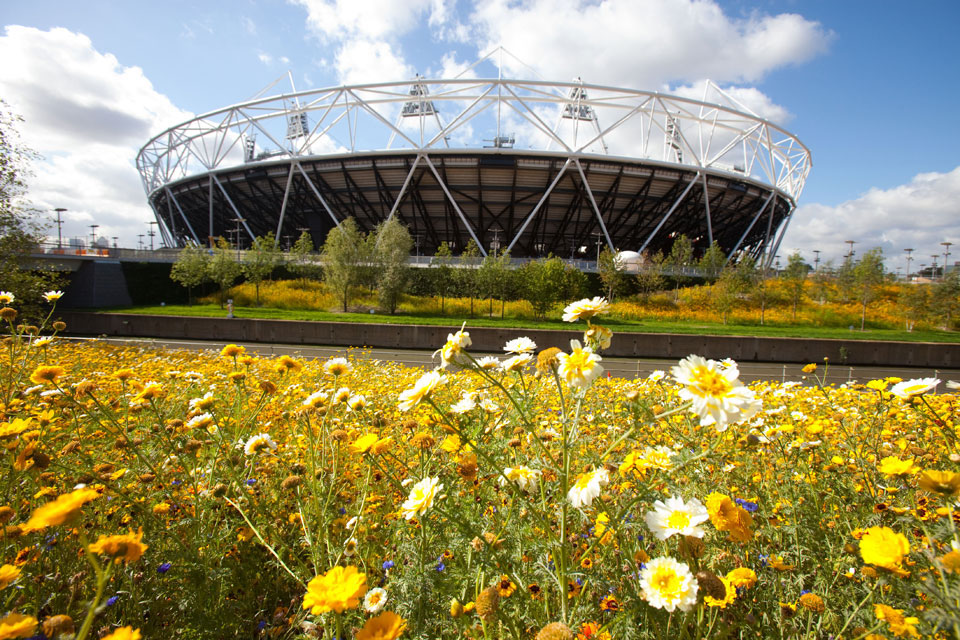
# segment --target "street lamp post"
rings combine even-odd
[[[904,250],[907,255],[906,262],[907,262],[906,273],[906,279],[909,283],[910,275],[910,264],[913,259],[911,255],[914,250],[913,248],[906,248]]]
[[[238,217],[238,218],[231,219],[236,222],[236,227],[235,231],[236,237],[237,259],[238,264],[240,261],[240,240],[239,242],[240,234],[240,226],[242,219]]]
[[[849,249],[846,258],[849,261],[851,261],[854,254],[853,245],[857,242],[853,240],[846,240],[845,243],[849,245]]]
[[[819,250],[814,250],[815,256],[815,268],[814,270],[816,274],[818,271],[819,264],[820,260],[820,255],[821,251]]]
[[[942,274],[945,279],[946,273],[946,269],[948,265],[948,261],[950,254],[949,247],[954,243],[947,241],[939,243],[945,247],[944,250],[943,273]]]
[[[54,209],[57,214],[58,238],[58,249],[62,249],[62,236],[61,229],[62,221],[61,214],[68,210],[65,208],[59,207]]]
[[[932,254],[931,256],[933,260],[932,265],[931,279],[936,279],[938,270],[937,269],[938,265],[937,264],[937,260],[940,254]]]
[[[144,242],[143,237],[144,239],[144,234],[138,234],[138,249],[142,251],[144,248]]]
[[[153,225],[157,225],[159,223],[156,221],[149,221],[148,224],[150,225],[148,234],[150,238],[150,248],[151,252],[154,251],[154,237],[156,233]]]
[[[96,249],[96,238],[97,240],[96,232],[97,228],[101,225],[95,224],[88,225],[91,229],[91,249]]]

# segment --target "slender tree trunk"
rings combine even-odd
[[[865,326],[865,316],[867,305],[866,297],[862,301],[862,306],[861,325],[860,330],[864,332]]]

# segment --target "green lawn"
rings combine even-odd
[[[917,342],[960,342],[960,332],[928,331],[905,332],[900,330],[880,329],[854,330],[805,326],[760,324],[740,325],[714,323],[626,321],[604,316],[601,323],[617,332],[629,332],[716,335],[733,335],[816,338],[852,340],[875,340]],[[290,320],[458,326],[465,321],[470,326],[540,329],[569,329],[570,325],[557,319],[539,321],[491,318],[480,315],[473,317],[436,316],[413,314],[395,314],[336,313],[306,310],[289,310],[272,308],[234,307],[234,315],[239,318],[252,318]],[[130,307],[100,310],[106,312],[152,315],[169,315],[215,317],[225,317],[226,311],[217,305],[197,305],[192,306],[178,305]]]

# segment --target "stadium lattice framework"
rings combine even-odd
[[[457,254],[473,239],[484,256],[492,249],[508,249],[513,257],[553,255],[591,260],[601,244],[622,251],[668,251],[677,235],[686,234],[700,253],[715,240],[728,256],[745,253],[770,264],[786,229],[811,167],[810,152],[793,134],[758,116],[708,81],[702,99],[584,83],[494,78],[425,79],[332,87],[257,98],[192,118],[155,136],[139,152],[136,163],[166,245],[203,244],[220,235],[247,247],[252,239],[272,231],[284,246],[307,229],[318,246],[331,228],[352,216],[364,231],[392,216],[400,217],[417,241],[417,252],[428,256],[445,240]]]

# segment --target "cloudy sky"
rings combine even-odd
[[[25,119],[19,129],[25,142],[44,156],[34,167],[30,196],[39,209],[67,208],[64,236],[89,236],[91,224],[100,224],[99,233],[133,247],[152,217],[133,161],[139,148],[154,134],[189,117],[250,98],[289,71],[298,89],[426,75],[438,77],[502,45],[544,78],[670,91],[709,79],[763,107],[762,113],[798,136],[813,152],[813,168],[780,254],[798,249],[812,262],[814,248],[835,261],[846,252],[845,240],[856,240],[856,251],[881,246],[890,268],[903,267],[903,248],[915,248],[913,268],[943,250],[942,241],[959,243],[950,259],[960,258],[960,131],[954,113],[960,100],[960,44],[953,31],[960,22],[960,2],[933,0],[917,4],[869,0],[366,0],[168,0],[164,2],[117,2],[113,0],[37,0],[4,4],[0,40],[0,97]]]

